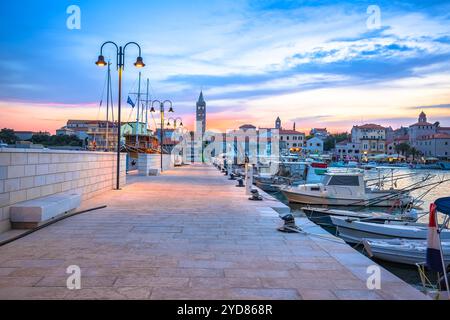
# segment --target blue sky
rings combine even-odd
[[[2,3],[0,34],[0,127],[14,122],[18,129],[46,128],[51,131],[63,125],[68,117],[98,118],[103,116],[104,110],[98,108],[105,80],[105,70],[94,65],[102,41],[112,40],[120,45],[133,40],[141,44],[147,67],[142,70],[144,79],[150,78],[152,98],[173,100],[177,114],[190,122],[199,91],[203,89],[207,103],[211,129],[233,128],[247,122],[262,126],[270,126],[278,114],[286,126],[291,126],[294,120],[301,129],[316,126],[326,126],[337,131],[350,129],[352,124],[376,121],[383,125],[398,126],[412,124],[420,111],[417,107],[425,107],[429,119],[450,125],[450,111],[446,106],[450,101],[450,1],[147,1],[27,1]],[[138,52],[131,46],[128,51],[124,79],[124,94],[136,90],[137,71],[132,64]],[[66,26],[66,7],[77,4],[81,10],[81,30],[69,30]],[[378,5],[381,11],[381,26],[376,29],[367,29],[368,5]],[[125,109],[124,119],[133,118],[130,109]],[[104,51],[107,58],[114,57],[110,47]],[[117,76],[113,73],[113,85],[115,89]]]

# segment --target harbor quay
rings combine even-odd
[[[339,239],[326,232],[306,218],[296,217],[296,224],[304,231],[300,233],[285,233],[277,230],[283,223],[278,215],[290,211],[287,206],[261,191],[263,201],[250,201],[243,188],[236,187],[236,181],[231,181],[214,167],[206,164],[191,164],[166,170],[156,176],[141,176],[130,172],[120,190],[105,190],[83,200],[77,211],[99,208],[66,218],[0,247],[0,299],[265,299],[389,299],[429,299],[424,295]],[[71,270],[78,270],[80,277],[78,287],[70,287]],[[1,235],[3,239],[17,230],[10,230]],[[373,270],[379,277],[372,282]]]

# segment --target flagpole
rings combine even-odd
[[[109,112],[110,84],[110,67],[111,63],[109,62],[108,61],[107,86],[107,101],[106,120],[106,129],[105,146],[105,150],[108,151],[109,149],[108,139],[109,137]]]
[[[137,108],[136,112],[137,116],[136,121],[136,148],[140,147],[139,146],[138,133],[139,135],[139,112],[140,98],[141,80],[141,72],[139,72],[138,92],[137,99]]]

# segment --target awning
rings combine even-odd
[[[438,211],[444,214],[449,215],[450,215],[450,197],[443,197],[445,198],[440,198],[436,200],[434,202]]]

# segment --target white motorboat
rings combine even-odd
[[[386,221],[403,221],[408,218],[406,216],[398,215],[396,216],[391,214],[380,212],[358,212],[346,210],[341,210],[328,208],[306,207],[302,207],[301,209],[309,219],[317,224],[324,226],[334,226],[331,220],[331,216],[335,216],[351,218],[356,218],[361,219],[365,221],[376,223],[383,223]]]
[[[385,190],[375,188],[371,189],[367,188],[364,179],[364,174],[360,171],[354,171],[350,172],[326,172],[323,182],[315,183],[301,184],[297,186],[287,186],[280,189],[290,202],[300,203],[314,205],[345,206],[384,206],[388,207],[395,206],[403,206],[412,202],[412,198],[408,193],[393,189]]]
[[[363,241],[364,247],[370,257],[374,257],[382,260],[404,264],[413,265],[420,263],[424,263],[426,259],[427,242],[424,240],[391,239],[364,239]],[[444,260],[447,266],[450,264],[450,241],[443,241],[441,244],[444,256]]]
[[[428,228],[427,224],[422,223],[390,221],[383,224],[364,221],[356,218],[350,218],[334,216],[331,216],[331,220],[334,226],[336,227],[338,235],[347,242],[352,243],[361,243],[365,239],[392,239],[396,238],[409,239],[424,240],[427,238]],[[441,233],[441,240],[450,240],[450,229],[443,229]]]
[[[368,170],[376,168],[378,164],[376,162],[372,161],[369,162],[361,165],[361,166],[363,169]]]

